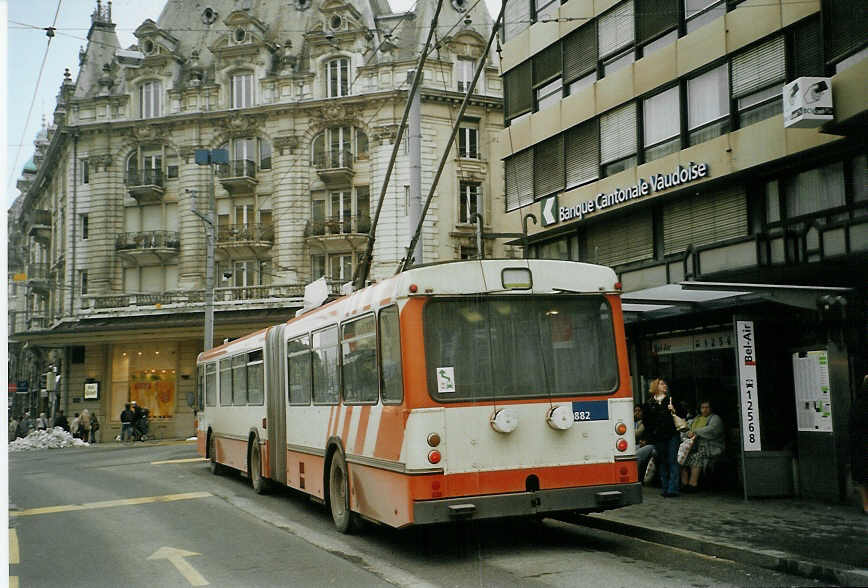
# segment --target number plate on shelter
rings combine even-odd
[[[608,401],[585,401],[583,402],[573,402],[572,406],[574,421],[589,421],[608,420],[609,416],[608,411]]]

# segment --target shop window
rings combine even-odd
[[[134,401],[143,408],[148,409],[151,419],[166,419],[175,417],[176,393],[176,371],[178,348],[177,344],[136,342],[127,344],[115,344],[112,354],[110,414],[113,420],[118,418],[126,403]],[[208,396],[208,377],[206,372],[206,404],[210,399],[212,405],[216,396]],[[216,385],[216,370],[211,372],[214,376],[211,386]]]
[[[810,214],[829,209],[844,206],[845,202],[845,186],[843,168],[843,162],[836,162],[829,165],[812,169],[795,175],[785,180],[785,198],[786,214],[788,218],[792,218]]]
[[[727,64],[724,64],[687,80],[687,109],[689,144],[694,145],[712,139],[729,131],[729,81]]]
[[[643,100],[644,157],[646,162],[655,160],[681,149],[680,134],[680,88],[676,86]]]
[[[737,103],[740,126],[744,127],[778,114],[782,111],[782,88],[786,78],[785,43],[782,34],[737,55],[732,59],[732,97]]]
[[[686,26],[686,30],[688,34],[717,19],[725,15],[726,11],[726,0],[684,0],[684,5]]]
[[[636,109],[635,103],[631,103],[609,112],[600,117],[600,140],[601,162],[603,169],[603,176],[612,175],[636,165],[637,132]]]
[[[569,94],[574,94],[595,82],[597,78],[597,36],[595,20],[584,25],[564,38],[562,42],[563,52],[563,80]]]

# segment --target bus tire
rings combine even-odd
[[[342,451],[338,450],[333,453],[329,471],[329,504],[333,521],[337,530],[341,533],[348,534],[360,529],[360,521],[358,516],[350,510],[349,476],[347,466]]]
[[[223,470],[223,466],[217,462],[216,455],[216,443],[215,436],[212,432],[209,436],[209,441],[208,452],[210,461],[209,466],[210,470],[213,475],[220,475]]]
[[[259,443],[257,439],[253,438],[250,442],[248,465],[248,474],[253,490],[258,494],[264,494],[268,488],[267,480],[262,476],[261,463],[261,451]]]

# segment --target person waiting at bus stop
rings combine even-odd
[[[643,407],[643,419],[647,440],[655,446],[656,458],[661,481],[662,493],[663,497],[675,497],[679,495],[679,474],[680,467],[677,461],[677,453],[680,442],[680,437],[674,423],[673,416],[677,413],[671,397],[668,392],[667,382],[660,378],[652,380],[649,389],[650,396]]]
[[[706,472],[712,465],[724,452],[725,446],[723,421],[718,415],[712,412],[711,403],[707,400],[703,400],[700,405],[700,414],[694,418],[690,425],[690,430],[686,433],[687,437],[694,439],[694,445],[687,457],[681,472],[681,480],[682,492],[697,492],[700,474]]]
[[[122,426],[121,433],[121,440],[126,441],[132,439],[134,414],[131,408],[130,403],[126,403],[124,409],[121,413],[120,418]]]

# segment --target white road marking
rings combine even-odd
[[[191,458],[168,460],[157,461],[149,462],[153,465],[170,464],[178,463],[182,463],[203,462],[207,459],[203,457],[199,457],[197,458]]]

